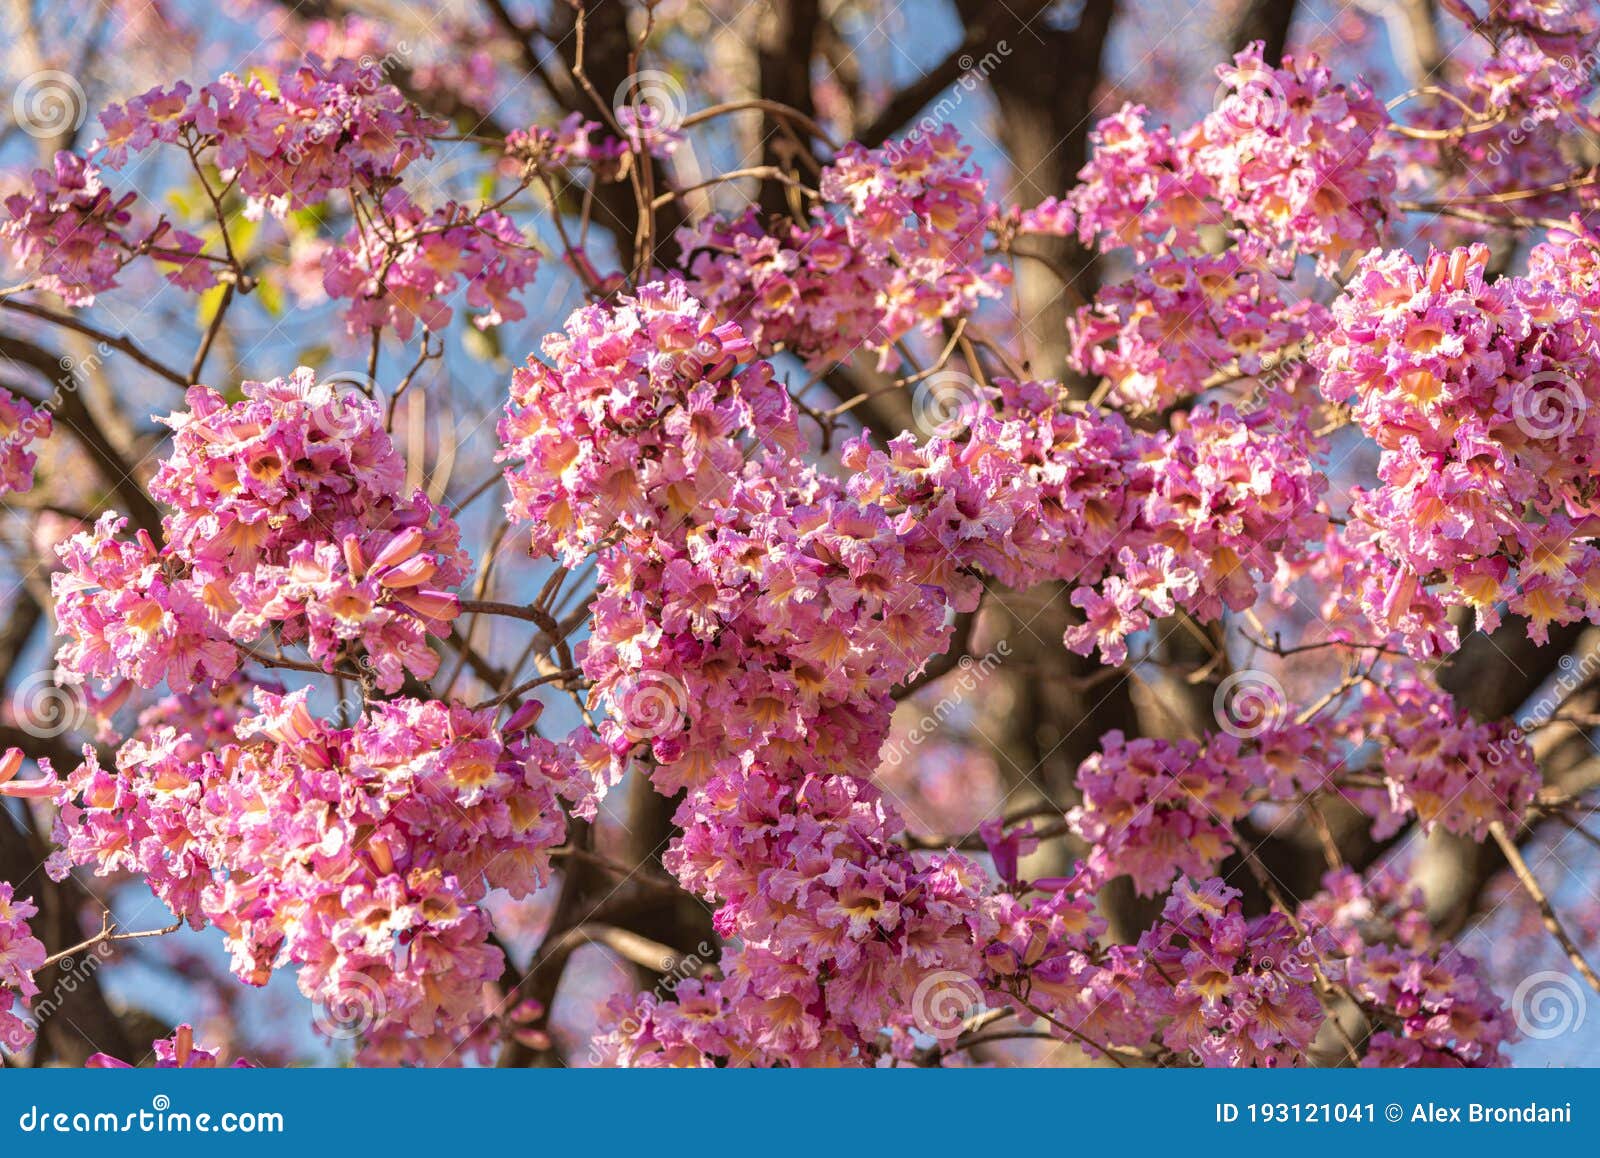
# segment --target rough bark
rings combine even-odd
[[[796,109],[810,118],[816,114],[811,82],[811,68],[821,16],[819,0],[775,0],[761,16],[757,54],[757,67],[761,96]],[[799,148],[788,126],[769,114],[764,117],[762,129],[762,163],[787,172],[796,170]],[[788,213],[790,206],[790,189],[778,181],[768,180],[762,183],[759,200],[762,210],[770,214]]]
[[[1007,39],[1008,53],[988,77],[998,108],[997,135],[1010,160],[1009,197],[1015,202],[1029,206],[1070,189],[1086,158],[1087,134],[1095,119],[1093,99],[1101,79],[1105,46],[1116,9],[1115,0],[1085,0],[1076,24],[1069,28],[1052,27],[1040,18]],[[1036,238],[1028,243],[1045,260],[1020,262],[1015,286],[1029,371],[1033,376],[1072,382],[1086,394],[1087,384],[1077,380],[1067,367],[1066,323],[1074,295],[1086,298],[1093,293],[1097,268],[1092,254],[1067,238]],[[988,28],[1005,8],[994,0],[956,0],[966,28]],[[1068,275],[1065,287],[1054,269]]]
[[[1263,60],[1274,64],[1282,58],[1297,8],[1296,0],[1249,0],[1233,26],[1229,39],[1234,51],[1239,51],[1256,40],[1264,43]]]

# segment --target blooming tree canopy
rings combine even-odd
[[[1600,10],[1587,0],[1446,0],[1411,30],[1292,4],[1221,4],[1212,24],[1240,30],[1202,59],[1138,40],[1156,2],[952,6],[950,58],[899,24],[923,76],[900,88],[866,70],[895,5],[664,3],[456,5],[418,30],[368,13],[248,0],[222,15],[113,3],[104,18],[127,60],[101,80],[92,30],[30,17],[0,224],[0,435],[9,583],[0,657],[12,695],[0,731],[0,1043],[16,1063],[185,1066],[355,1058],[360,1064],[1498,1066],[1580,1027],[1600,900],[1585,883],[1600,685],[1600,117]],[[264,1027],[258,988],[295,1012]]]

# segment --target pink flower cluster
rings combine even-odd
[[[10,492],[24,493],[32,489],[36,456],[28,449],[30,442],[50,436],[54,424],[48,407],[36,406],[0,387],[0,495]]]
[[[1110,386],[1107,402],[1137,412],[1160,410],[1204,391],[1225,367],[1235,367],[1239,376],[1257,376],[1283,351],[1297,346],[1322,327],[1325,311],[1312,301],[1286,303],[1274,274],[1249,260],[1242,246],[1219,255],[1168,253],[1155,256],[1128,280],[1102,290],[1092,305],[1081,308],[1071,325],[1075,366],[1082,372],[1105,380]]]
[[[469,568],[454,521],[419,491],[405,493],[405,469],[385,429],[381,406],[356,391],[342,393],[302,367],[291,378],[243,384],[244,400],[230,404],[208,387],[191,387],[188,412],[172,415],[173,447],[151,482],[151,493],[173,509],[164,522],[166,545],[159,547],[143,529],[131,540],[117,537],[125,521],[110,513],[57,548],[66,568],[51,578],[64,642],[57,658],[69,672],[106,680],[123,676],[148,689],[165,680],[175,692],[227,676],[239,665],[238,645],[275,627],[283,644],[302,642],[327,671],[348,659],[388,692],[399,689],[407,671],[425,680],[437,669],[438,657],[426,644],[427,634],[444,634],[457,613],[457,598],[446,589],[459,583]]]
[[[846,360],[859,348],[876,350],[882,369],[899,363],[892,345],[915,329],[934,332],[943,320],[970,314],[982,299],[995,297],[1010,278],[1002,264],[983,265],[985,239],[994,211],[982,173],[968,163],[971,151],[948,125],[938,132],[894,142],[872,151],[851,143],[824,171],[814,221],[771,233],[760,225],[754,209],[735,221],[709,216],[681,236],[694,293],[721,316],[739,320],[764,356],[784,348],[815,368]]]
[[[932,582],[910,586],[896,576],[924,573],[890,515],[785,454],[797,442],[790,406],[764,363],[739,369],[751,348],[736,326],[717,322],[677,284],[649,286],[613,307],[581,309],[546,347],[556,367],[533,363],[518,375],[505,424],[512,517],[532,519],[535,547],[574,560],[599,547],[598,592],[582,661],[614,760],[648,756],[655,785],[666,794],[688,789],[675,817],[682,831],[664,860],[689,891],[719,902],[716,928],[743,947],[722,960],[725,979],[700,995],[728,1011],[716,1030],[717,1055],[737,1060],[846,1061],[875,1044],[882,1029],[907,1027],[918,981],[940,968],[974,972],[986,923],[980,870],[962,856],[915,858],[893,840],[901,825],[867,779],[888,729],[891,687],[912,675],[945,641],[948,595]],[[674,1017],[658,1007],[648,1020],[659,1026]]]
[[[602,129],[598,122],[585,119],[581,113],[571,113],[554,128],[536,124],[524,129],[514,129],[507,137],[505,146],[508,159],[531,167],[536,171],[548,172],[586,167],[601,181],[620,179],[622,159],[628,155],[628,145],[617,138],[606,135],[594,136]]]
[[[1493,1067],[1509,1064],[1500,1047],[1518,1037],[1510,1012],[1493,993],[1481,966],[1449,941],[1434,943],[1434,932],[1424,914],[1421,890],[1406,885],[1395,873],[1382,869],[1364,878],[1347,869],[1330,873],[1324,880],[1324,892],[1302,905],[1299,919],[1333,938],[1345,956],[1344,977],[1349,993],[1359,1001],[1373,1028],[1360,1064],[1370,1067]]]
[[[1387,807],[1373,800],[1366,803],[1377,818],[1374,833],[1380,837],[1393,833],[1405,815],[1414,813],[1425,833],[1437,826],[1482,842],[1494,821],[1515,829],[1541,783],[1539,768],[1525,740],[1507,721],[1477,722],[1456,707],[1451,697],[1416,676],[1401,676],[1369,689],[1349,724],[1352,740],[1378,739],[1382,748],[1381,763],[1388,790]]]
[[[168,231],[164,222],[141,237],[130,230],[133,216],[129,209],[138,198],[132,191],[117,197],[103,184],[99,168],[75,154],[64,151],[56,153],[52,169],[35,169],[32,175],[32,193],[14,193],[5,200],[10,219],[0,226],[0,234],[9,244],[13,260],[33,277],[33,285],[54,293],[72,306],[92,306],[96,295],[114,287],[122,266]],[[198,243],[182,233],[178,237],[180,244]]]
[[[18,997],[26,999],[39,993],[32,974],[43,966],[47,956],[43,944],[32,935],[27,922],[39,910],[27,899],[17,899],[10,883],[0,881],[0,1046],[11,1053],[23,1049],[32,1041],[33,1034],[27,1023],[15,1013]]]
[[[441,1061],[489,1018],[483,986],[498,981],[505,961],[489,940],[490,920],[481,905],[489,888],[524,897],[548,881],[550,849],[565,839],[565,821],[555,794],[568,786],[570,758],[527,730],[530,714],[501,730],[492,711],[401,698],[374,705],[349,729],[312,717],[306,690],[287,695],[257,691],[258,715],[242,718],[227,735],[225,720],[209,719],[189,732],[154,719],[118,749],[116,770],[103,769],[93,749],[63,783],[55,838],[62,850],[51,871],[59,876],[72,864],[91,864],[98,875],[137,870],[180,918],[222,929],[241,980],[261,985],[279,964],[297,964],[300,988],[319,1005],[318,1024],[338,1037],[363,1036],[372,1059]]]
[[[1083,800],[1066,815],[1073,833],[1090,845],[1083,877],[1095,886],[1127,873],[1141,895],[1158,894],[1180,874],[1197,877],[1212,874],[1233,850],[1234,824],[1254,806],[1273,802],[1291,804],[1313,792],[1334,789],[1373,817],[1375,838],[1390,837],[1413,815],[1425,833],[1437,826],[1482,841],[1495,820],[1514,828],[1533,799],[1541,778],[1529,747],[1509,724],[1476,722],[1421,675],[1402,670],[1386,670],[1350,701],[1348,712],[1332,710],[1304,724],[1288,717],[1287,703],[1262,701],[1255,719],[1235,719],[1224,703],[1224,731],[1199,741],[1148,738],[1129,739],[1112,730],[1078,770],[1077,785]],[[1379,751],[1374,761],[1386,784],[1383,789],[1336,785],[1337,772],[1369,742]]]
[[[99,144],[108,166],[121,168],[130,150],[137,152],[157,141],[183,141],[214,149],[214,160],[225,181],[236,181],[253,215],[266,211],[278,217],[322,201],[330,192],[354,187],[381,191],[414,159],[432,155],[428,137],[443,131],[443,126],[420,113],[395,87],[384,82],[379,63],[307,56],[298,66],[279,69],[270,85],[257,75],[245,80],[228,73],[191,98],[188,84],[151,91],[123,106],[111,104],[101,118],[106,132]]]
[[[1591,109],[1596,92],[1593,63],[1600,38],[1600,23],[1587,5],[1524,5],[1516,15],[1508,5],[1495,3],[1483,23],[1468,11],[1454,13],[1481,32],[1488,49],[1473,59],[1469,51],[1455,54],[1467,60],[1449,84],[1455,99],[1414,102],[1400,113],[1410,125],[1423,131],[1398,140],[1394,149],[1411,181],[1429,187],[1430,198],[1441,202],[1491,205],[1498,194],[1544,189],[1548,191],[1515,197],[1517,212],[1526,216],[1566,214],[1593,200],[1588,189],[1568,184],[1574,164],[1563,143],[1600,129],[1600,120]],[[1427,233],[1482,231],[1482,224],[1446,218],[1423,223]]]
[[[731,985],[722,981],[691,978],[678,981],[670,999],[662,1000],[653,993],[615,994],[606,1007],[603,1028],[596,1041],[596,1059],[602,1065],[626,1068],[713,1068],[724,1057],[736,1064],[749,1065],[754,1058],[737,1053],[726,1030],[734,997]]]
[[[1273,581],[1273,598],[1283,606],[1293,606],[1299,598],[1315,600],[1319,633],[1328,641],[1382,647],[1419,656],[1445,655],[1459,646],[1459,632],[1448,616],[1448,610],[1438,597],[1409,578],[1405,562],[1383,553],[1380,529],[1357,518],[1342,524],[1330,524],[1319,546],[1298,558],[1283,560]],[[1310,594],[1299,594],[1297,580],[1310,580],[1304,587]]]
[[[1275,910],[1250,919],[1242,916],[1238,891],[1215,879],[1198,883],[1182,882],[1166,903],[1160,920],[1140,937],[1139,946],[1149,964],[1147,1008],[1166,1020],[1160,1040],[1176,1054],[1192,1056],[1200,1065],[1273,1067],[1301,1064],[1325,1017],[1316,984],[1332,942],[1324,934],[1300,932],[1287,915]]]
[[[1476,11],[1476,0],[1444,0],[1442,8],[1468,26],[1525,36],[1549,53],[1580,53],[1600,31],[1600,15],[1582,0],[1488,0],[1482,13]]]
[[[1250,810],[1247,795],[1255,783],[1241,761],[1214,758],[1195,741],[1148,738],[1127,739],[1115,729],[1102,737],[1101,748],[1080,766],[1076,780],[1083,801],[1067,814],[1073,833],[1091,845],[1086,867],[1092,879],[1103,882],[1123,873],[1130,875],[1139,894],[1151,896],[1167,888],[1179,874],[1200,877],[1211,874],[1233,848],[1231,837],[1234,824]],[[1237,750],[1218,755],[1238,757]],[[1218,737],[1224,744],[1232,737]]]
[[[1195,168],[1188,146],[1176,140],[1169,126],[1147,124],[1148,110],[1138,105],[1124,105],[1119,111],[1099,121],[1089,133],[1091,156],[1066,200],[1075,213],[1078,236],[1082,242],[1107,252],[1128,247],[1141,263],[1168,249],[1199,249],[1201,226],[1224,226],[1226,221],[1209,178]]]
[[[974,418],[960,442],[936,437],[918,448],[908,434],[892,443],[886,456],[859,440],[845,447],[844,464],[857,472],[849,487],[854,497],[903,506],[898,522],[925,562],[922,570],[955,590],[974,581],[962,569],[975,568],[1017,588],[1054,578],[1075,584],[1071,602],[1084,611],[1087,622],[1067,632],[1067,646],[1085,655],[1098,648],[1108,663],[1123,662],[1127,638],[1181,606],[1202,620],[1254,604],[1257,581],[1327,525],[1318,499],[1327,482],[1314,466],[1316,446],[1304,409],[1280,392],[1243,417],[1230,406],[1199,406],[1176,432],[1133,431],[1118,415],[1070,410],[1054,384],[1000,382],[996,386],[1002,416]]]
[[[1374,620],[1380,628],[1402,632],[1412,653],[1423,657],[1434,649],[1432,633],[1407,628],[1436,622],[1428,600],[1475,607],[1481,628],[1493,629],[1503,606],[1530,619],[1530,636],[1543,641],[1550,623],[1600,618],[1600,551],[1591,541],[1600,527],[1590,479],[1600,445],[1600,366],[1595,353],[1600,333],[1589,310],[1597,251],[1592,235],[1571,233],[1533,255],[1529,277],[1487,278],[1488,249],[1483,245],[1432,254],[1421,264],[1402,251],[1370,254],[1333,310],[1337,325],[1314,351],[1324,390],[1333,401],[1352,400],[1355,420],[1381,447],[1378,490],[1356,494],[1351,515],[1369,528],[1358,545],[1396,563]]]
[[[740,947],[724,956],[724,979],[687,984],[679,1001],[623,1003],[607,1049],[637,1064],[840,1060],[884,1048],[908,1048],[917,988],[933,971],[978,977],[977,953],[1013,971],[1042,959],[989,939],[1009,902],[963,857],[908,857],[894,839],[900,822],[867,780],[888,730],[889,693],[944,644],[948,614],[974,606],[981,574],[1021,587],[1051,576],[1074,579],[1090,620],[1068,640],[1120,660],[1126,636],[1182,605],[1204,619],[1254,603],[1257,582],[1327,529],[1305,407],[1280,393],[1244,417],[1228,407],[1199,406],[1175,432],[1135,433],[1120,417],[1067,408],[1048,384],[1001,382],[958,439],[897,440],[882,452],[862,438],[843,448],[844,486],[800,462],[791,409],[741,335],[672,282],[576,315],[516,380],[504,425],[512,516],[532,523],[534,547],[574,563],[597,552],[599,589],[581,665],[608,717],[600,729],[618,777],[630,759],[644,759],[661,792],[687,792],[675,818],[683,831],[665,860],[687,889],[718,903],[716,929]],[[1253,804],[1329,788],[1332,771],[1366,738],[1393,740],[1384,764],[1396,807],[1481,838],[1486,817],[1513,815],[1528,802],[1532,767],[1524,749],[1505,744],[1503,774],[1486,776],[1503,735],[1457,717],[1445,696],[1418,688],[1415,711],[1286,723],[1191,744],[1113,738],[1083,769],[1084,803],[1071,822],[1093,848],[1079,890],[1128,871],[1142,892],[1160,891],[1179,873],[1209,874],[1230,850],[1230,827]],[[1185,954],[1244,954],[1205,984],[1137,1001],[1171,1019],[1163,1044],[1210,1062],[1280,1064],[1302,1053],[1323,1016],[1311,980],[1322,950],[1302,948],[1285,917],[1244,920],[1220,886],[1175,903],[1145,953],[1182,940],[1171,977]],[[1061,995],[1123,991],[1138,963],[1097,958],[1074,945],[1057,981]],[[1248,954],[1283,953],[1264,981]]]
[[[616,531],[645,532],[664,519],[667,529],[726,491],[749,455],[762,447],[794,446],[799,437],[789,399],[765,362],[749,365],[754,351],[738,325],[719,321],[677,282],[643,286],[637,299],[624,298],[616,307],[589,306],[570,317],[565,332],[547,337],[543,350],[554,366],[532,359],[513,376],[510,406],[498,429],[512,498],[506,509],[513,520],[531,523],[535,552],[557,552],[572,566]]]
[[[659,1003],[626,1015],[647,1031],[618,1055],[818,1059],[869,1044],[884,1027],[905,1029],[917,986],[932,970],[971,975],[989,923],[983,875],[961,857],[909,859],[891,839],[900,824],[866,781],[888,729],[889,691],[943,645],[948,609],[970,609],[979,593],[975,570],[1020,582],[1081,570],[1087,561],[1122,567],[1157,614],[1182,557],[1204,569],[1178,593],[1202,614],[1255,594],[1250,575],[1287,541],[1321,525],[1309,460],[1284,457],[1306,448],[1269,423],[1203,409],[1179,435],[1136,435],[1119,418],[1068,412],[1043,385],[1002,384],[998,399],[1014,416],[975,419],[964,440],[896,441],[886,454],[859,440],[843,452],[853,477],[845,488],[788,457],[793,419],[764,366],[736,369],[749,346],[671,284],[608,308],[583,309],[547,347],[556,368],[533,363],[518,375],[504,428],[514,516],[532,521],[535,546],[574,561],[598,546],[600,591],[582,664],[609,716],[601,731],[618,759],[648,751],[661,791],[688,789],[668,865],[693,892],[720,901],[716,927],[744,947],[724,961],[726,981],[702,985],[694,997],[726,1013],[715,1040],[677,1037],[682,1013]],[[1110,556],[1129,530],[1148,536],[1145,555]],[[691,406],[708,416],[691,426]]]
[[[243,679],[217,685],[211,697],[184,694],[164,697],[139,715],[133,734],[119,745],[114,772],[102,769],[95,758],[55,785],[55,795],[63,800],[55,835],[59,847],[46,866],[52,876],[62,876],[76,863],[93,863],[98,876],[138,875],[171,910],[197,928],[204,926],[202,895],[215,881],[216,868],[210,856],[204,810],[210,783],[206,770],[206,754],[237,744],[236,729],[249,712]]]
[[[1347,254],[1364,251],[1379,240],[1388,221],[1395,184],[1394,163],[1380,152],[1388,117],[1382,104],[1363,83],[1337,84],[1314,55],[1285,59],[1281,68],[1267,65],[1258,43],[1237,54],[1232,65],[1217,68],[1223,87],[1217,106],[1187,141],[1194,167],[1212,181],[1216,198],[1241,230],[1268,239],[1284,253],[1316,254],[1320,272],[1330,277]]]
[[[480,114],[488,114],[503,97],[503,79],[499,73],[491,41],[474,21],[443,15],[431,27],[431,35],[421,43],[399,36],[394,26],[346,12],[341,18],[307,20],[299,34],[285,37],[277,46],[285,62],[298,63],[308,52],[325,60],[345,58],[367,65],[374,63],[381,73],[403,60],[414,92],[422,94],[446,93]]]
[[[1097,885],[1126,872],[1142,895],[1163,891],[1179,874],[1199,878],[1213,873],[1233,850],[1233,825],[1257,804],[1298,801],[1310,793],[1326,789],[1350,752],[1347,722],[1332,716],[1304,723],[1288,718],[1286,704],[1265,699],[1255,704],[1223,705],[1225,731],[1206,736],[1203,742],[1149,738],[1126,740],[1119,731],[1106,734],[1099,751],[1080,764],[1076,781],[1083,801],[1066,816],[1073,832],[1091,845],[1084,877]]]
[[[1070,199],[1083,241],[1107,250],[1130,245],[1139,261],[1168,248],[1196,249],[1201,225],[1224,225],[1236,242],[1256,238],[1267,243],[1279,268],[1300,254],[1316,256],[1321,273],[1331,275],[1347,255],[1377,244],[1391,215],[1396,178],[1393,160],[1381,152],[1388,115],[1364,84],[1336,84],[1314,56],[1285,59],[1281,68],[1267,66],[1257,43],[1217,70],[1222,83],[1214,111],[1178,138],[1164,127],[1147,128],[1144,108],[1131,105],[1099,125],[1092,138],[1095,151]]]
[[[1024,900],[1006,893],[996,898],[999,931],[984,949],[984,986],[992,1006],[1000,1007],[1022,997],[1052,1020],[1046,1023],[1055,1034],[1079,1044],[1087,1041],[1135,1048],[1151,1042],[1157,1019],[1152,1006],[1145,1004],[1148,968],[1136,946],[1099,944],[1107,923],[1096,912],[1093,898],[1081,877],[1062,882],[1039,882],[1055,886]]]
[[[532,280],[538,265],[538,255],[511,219],[495,211],[475,212],[454,202],[427,214],[399,188],[386,193],[371,220],[359,219],[342,246],[328,247],[323,256],[323,285],[329,296],[352,301],[344,319],[351,334],[365,334],[387,326],[408,341],[419,322],[426,331],[438,332],[448,326],[454,311],[443,301],[466,281],[468,305],[483,310],[473,321],[482,330],[526,315],[513,296]]]
[[[1271,1067],[1305,1065],[1307,1052],[1326,1016],[1318,994],[1318,973],[1335,946],[1326,934],[1303,935],[1285,914],[1275,911],[1251,918],[1242,915],[1238,892],[1216,879],[1193,882],[1185,879],[1174,889],[1156,923],[1132,946],[1099,947],[1091,940],[1104,928],[1087,897],[1076,897],[1072,886],[1025,907],[1010,903],[1006,928],[986,952],[996,1003],[1020,998],[1044,1017],[1055,1036],[1092,1049],[1158,1046],[1163,1064]]]
[[[251,216],[268,210],[277,217],[316,204],[336,190],[364,191],[380,199],[411,160],[431,154],[428,137],[443,130],[383,80],[379,64],[311,56],[298,66],[280,68],[271,80],[226,75],[193,96],[188,84],[150,90],[122,104],[109,104],[101,117],[105,132],[92,148],[103,164],[113,170],[158,143],[179,144],[197,158],[207,151],[226,182],[243,192]],[[58,293],[71,305],[90,306],[97,294],[114,287],[123,265],[145,253],[171,268],[167,277],[192,292],[210,288],[217,280],[201,239],[158,220],[149,228],[133,228],[135,193],[113,196],[94,163],[69,152],[60,152],[51,170],[36,170],[31,194],[15,193],[5,201],[11,219],[0,228],[15,258],[41,288]],[[472,304],[489,308],[489,318],[520,316],[505,298],[531,278],[533,261],[514,225],[498,214],[483,214],[472,224],[480,241],[459,272],[473,282]],[[382,262],[399,261],[395,282],[415,291],[424,265],[433,267],[432,279],[454,288],[456,277],[436,255],[426,260],[403,237],[378,247]],[[462,211],[453,206],[428,220],[442,234],[457,223]]]
[[[1327,521],[1320,500],[1328,481],[1316,463],[1321,444],[1312,431],[1310,412],[1281,391],[1245,415],[1226,405],[1196,407],[1176,432],[1137,437],[1133,449],[1139,451],[1129,514],[1117,553],[1117,564],[1097,591],[1079,588],[1071,600],[1089,616],[1085,627],[1068,635],[1068,646],[1084,655],[1097,646],[1109,662],[1121,662],[1127,634],[1147,628],[1153,615],[1167,615],[1180,605],[1201,621],[1220,617],[1225,609],[1242,610],[1255,602],[1257,580],[1322,533]]]

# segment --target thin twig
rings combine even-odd
[[[122,933],[116,933],[107,913],[103,918],[104,923],[101,931],[94,936],[78,944],[46,958],[39,968],[43,969],[59,963],[101,944],[114,943],[156,937],[175,933],[184,923],[180,920],[164,928]]]
[[[1576,969],[1596,992],[1600,992],[1600,979],[1586,961],[1581,952],[1557,918],[1548,898],[1532,873],[1515,842],[1508,834],[1502,822],[1496,820],[1490,824],[1489,830],[1519,881],[1539,910],[1544,925],[1561,946]]]

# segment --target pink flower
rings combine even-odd
[[[872,150],[847,145],[824,172],[814,222],[771,234],[761,227],[754,209],[732,221],[711,216],[683,231],[683,248],[695,255],[688,269],[694,294],[721,315],[744,319],[751,339],[767,354],[780,344],[817,369],[847,358],[861,346],[878,351],[881,367],[897,365],[896,341],[913,331],[934,332],[942,320],[966,315],[1009,283],[1009,272],[1002,264],[983,265],[983,243],[994,211],[982,173],[967,163],[971,152],[948,127],[930,135],[918,135]]]
[[[442,301],[466,282],[468,304],[484,310],[473,321],[482,330],[526,315],[513,296],[534,278],[539,255],[511,220],[494,210],[477,214],[453,202],[427,215],[397,188],[383,197],[378,215],[354,228],[343,246],[327,248],[323,258],[323,285],[330,297],[351,299],[345,323],[352,334],[366,334],[385,325],[395,330],[404,341],[410,339],[418,322],[428,331],[441,331],[451,320],[453,310]]]
[[[136,868],[175,913],[197,927],[212,923],[222,929],[241,980],[260,985],[283,961],[297,964],[301,989],[335,1018],[349,1017],[374,1059],[447,1053],[483,1020],[482,987],[504,969],[482,903],[490,888],[523,897],[548,881],[550,849],[565,839],[565,820],[555,798],[569,762],[556,745],[525,732],[506,738],[495,728],[492,709],[475,712],[436,701],[397,699],[376,705],[351,728],[338,728],[310,714],[305,690],[285,696],[257,690],[258,715],[195,719],[193,701],[174,703],[155,714],[117,751],[117,768],[109,773],[86,747],[84,763],[67,777],[56,833],[67,863],[89,864],[100,874]]]
[[[15,193],[5,200],[11,220],[0,226],[0,235],[10,243],[15,261],[34,276],[38,285],[59,295],[74,307],[92,305],[96,295],[117,285],[117,274],[141,243],[124,232],[133,219],[129,209],[137,197],[131,192],[116,198],[101,182],[99,168],[72,153],[63,151],[55,155],[53,170],[36,169],[32,178],[33,194]]]
[[[216,1068],[221,1051],[199,1047],[195,1044],[193,1026],[184,1024],[178,1026],[172,1037],[155,1040],[150,1047],[155,1059],[153,1068]],[[85,1063],[85,1068],[107,1068],[111,1069],[132,1068],[129,1064],[103,1053],[95,1053]],[[233,1063],[232,1068],[253,1068],[250,1062],[241,1058]]]
[[[44,966],[46,954],[44,945],[32,935],[27,923],[28,918],[37,915],[38,910],[28,899],[16,900],[12,884],[0,880],[0,1045],[13,1052],[24,1049],[33,1039],[32,1025],[14,1013],[18,996],[25,999],[37,995],[39,991],[32,974]],[[12,766],[21,761],[7,753],[4,766]]]

